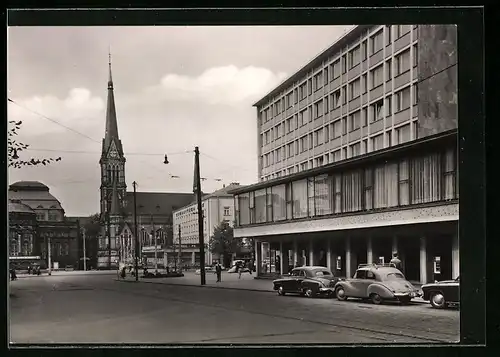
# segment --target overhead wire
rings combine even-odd
[[[63,124],[56,120],[38,112],[27,107],[8,97],[8,101],[34,114],[66,129],[85,138],[90,140],[95,143],[99,144],[102,142],[95,139],[70,127]],[[51,152],[58,152],[72,154],[99,154],[102,153],[97,151],[77,150],[61,150],[37,148],[27,148],[28,151]],[[194,150],[185,150],[176,152],[158,154],[154,153],[126,152],[125,155],[150,156],[178,155],[192,153]],[[249,170],[249,168],[245,168],[242,166],[230,164],[203,152],[199,154],[206,157],[232,167],[236,169]],[[164,174],[166,173],[157,166],[151,164],[141,159],[140,162],[145,164]],[[215,178],[201,177],[201,181],[207,181],[207,180],[219,182],[224,181],[219,177]],[[168,173],[171,179],[179,179],[183,176]],[[71,183],[81,183],[87,180],[78,180]],[[222,172],[230,171],[229,169]]]

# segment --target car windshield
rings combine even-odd
[[[386,279],[389,280],[405,279],[406,278],[402,275],[404,274],[398,273],[389,273],[388,275],[387,273]]]
[[[317,270],[319,271],[315,271],[314,275],[318,277],[327,276],[332,276],[332,273],[328,271],[324,270]]]

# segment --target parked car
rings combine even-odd
[[[304,295],[308,297],[314,297],[320,295],[332,296],[334,292],[334,287],[338,280],[331,271],[325,267],[317,266],[305,266],[303,267],[295,268],[288,274],[279,279],[273,280],[273,289],[277,291],[280,296],[289,293]]]
[[[73,271],[74,269],[75,268],[71,265],[66,265],[64,270],[67,271]]]
[[[458,277],[454,280],[448,280],[431,283],[422,285],[423,296],[423,300],[430,301],[430,303],[433,308],[440,309],[444,308],[450,305],[459,305],[460,295],[459,291],[460,287],[460,277]]]
[[[216,274],[216,271],[215,266],[208,266],[206,267],[205,268],[205,273],[211,273]],[[195,272],[196,275],[200,275],[201,273],[201,269],[197,269]],[[224,266],[223,268],[221,265],[221,270],[224,271],[226,270]]]
[[[335,292],[338,300],[343,301],[347,300],[349,297],[365,299],[369,299],[375,304],[379,304],[385,300],[399,301],[404,304],[410,303],[411,299],[422,295],[420,291],[407,281],[401,271],[395,268],[395,264],[384,264],[380,265],[374,264],[361,264],[358,268],[353,278],[342,279],[335,285]]]

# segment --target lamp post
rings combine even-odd
[[[51,255],[51,239],[49,234],[47,234],[48,253],[48,275],[51,275],[52,270]]]
[[[134,180],[133,185],[134,193],[133,198],[134,196],[134,218],[135,248],[135,280],[138,281],[138,268],[139,250],[139,246],[137,226],[137,213],[136,192],[136,188],[137,184]]]
[[[179,269],[182,273],[182,254],[181,237],[181,226],[179,223],[178,227],[178,231],[179,249],[178,255],[179,265]]]
[[[199,149],[196,145],[195,150],[195,185],[197,200],[198,216],[199,238],[200,262],[200,271],[201,285],[206,285],[205,266],[204,240],[203,216],[202,203],[202,196],[200,171],[199,158]]]

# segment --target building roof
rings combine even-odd
[[[56,209],[61,210],[63,209],[59,201],[49,192],[49,188],[45,185],[36,181],[20,181],[9,186],[8,197],[11,200],[19,200],[33,209]]]
[[[221,197],[233,197],[233,195],[229,192],[240,187],[241,187],[239,183],[235,182],[234,182],[224,187],[209,194],[203,194],[202,198],[202,202],[210,198]],[[181,210],[187,207],[197,203],[196,196],[197,195],[192,195],[194,196],[192,201],[185,205],[176,209],[174,209],[174,212]]]
[[[27,205],[22,203],[18,200],[9,200],[8,205],[8,212],[11,213],[24,213],[36,215],[35,211]]]
[[[271,99],[282,91],[293,85],[297,81],[301,80],[309,72],[327,60],[331,56],[335,54],[365,31],[374,25],[358,25],[353,28],[342,36],[333,44],[315,57],[305,65],[281,83],[253,105],[257,107],[266,104]]]
[[[137,215],[147,215],[151,214],[158,215],[166,215],[171,216],[174,210],[186,205],[193,200],[194,193],[168,193],[146,192],[136,192],[137,208]],[[127,215],[134,215],[134,192],[126,192],[126,205],[123,212]]]
[[[14,190],[14,191],[18,190],[28,191],[26,190],[41,191],[49,191],[49,187],[44,184],[40,182],[36,181],[19,181],[14,183],[9,186],[9,190]]]
[[[333,170],[344,170],[348,168],[354,168],[372,162],[407,155],[411,152],[417,153],[430,148],[441,148],[445,145],[451,143],[456,143],[458,130],[453,129],[447,131],[415,140],[380,150],[357,156],[322,166],[266,181],[263,181],[231,190],[230,193],[234,195],[241,194],[273,186],[285,184],[294,181],[329,173]]]

